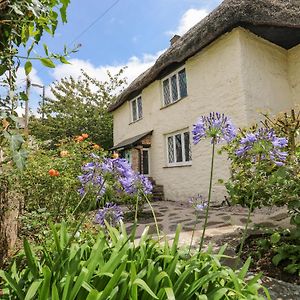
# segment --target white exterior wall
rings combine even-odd
[[[293,104],[298,106],[298,110],[299,109],[300,101],[300,45],[299,45],[288,51],[289,74],[290,83],[291,87]]]
[[[265,40],[245,30],[240,30],[240,41],[242,53],[242,76],[247,108],[247,116],[248,124],[252,124],[262,119],[262,113],[269,113],[273,115],[283,111],[287,111],[293,107],[293,103],[290,85],[289,76],[288,51]]]
[[[165,197],[172,200],[184,200],[199,193],[207,197],[207,192],[209,180],[211,148],[210,141],[202,141],[196,146],[192,145],[192,166],[172,167],[166,167],[166,144],[165,135],[186,128],[192,129],[192,125],[198,117],[211,111],[218,111],[231,117],[236,126],[241,127],[251,124],[257,116],[257,111],[275,108],[276,112],[291,104],[291,95],[289,84],[287,51],[258,38],[241,28],[238,28],[229,33],[224,35],[193,57],[186,61],[185,65],[187,78],[188,97],[166,108],[162,108],[162,90],[160,81],[155,81],[143,90],[142,94],[143,104],[143,119],[130,125],[130,107],[128,101],[114,111],[114,145],[128,138],[153,130],[152,143],[150,150],[151,168],[151,176],[160,184],[164,185]],[[213,200],[223,201],[225,193],[225,188],[216,182],[221,178],[226,179],[229,175],[229,169],[226,157],[217,155],[214,176]],[[259,71],[262,65],[264,70]]]

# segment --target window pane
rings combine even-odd
[[[191,153],[191,151],[190,136],[189,132],[185,132],[184,135],[184,143],[185,147],[184,151],[185,155],[185,161],[190,161],[192,160]]]
[[[181,134],[178,134],[176,135],[175,136],[176,153],[176,162],[181,162],[183,161],[182,152],[182,143]]]
[[[187,88],[186,73],[184,68],[183,70],[182,70],[178,73],[179,81],[180,97],[182,98],[186,96],[187,96]]]
[[[177,75],[173,75],[171,78],[171,82],[172,94],[172,100],[173,102],[177,100],[178,98],[177,80]]]
[[[169,163],[174,163],[174,146],[173,137],[168,137],[168,159]]]
[[[140,97],[139,96],[137,100],[138,110],[138,119],[141,119],[143,115],[142,106],[142,98]]]
[[[137,109],[136,100],[135,100],[131,102],[132,104],[132,117],[133,121],[136,121],[137,119]]]
[[[164,100],[164,104],[166,105],[170,104],[171,100],[170,99],[170,94],[169,79],[163,81],[163,86]]]

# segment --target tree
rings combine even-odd
[[[33,118],[30,123],[30,133],[41,140],[51,140],[54,145],[61,139],[68,137],[73,137],[87,132],[93,141],[106,149],[112,146],[112,115],[106,111],[108,107],[115,99],[116,90],[119,92],[124,87],[125,81],[122,77],[123,70],[121,69],[117,75],[111,75],[108,71],[108,81],[101,82],[91,77],[83,71],[81,77],[77,79],[73,77],[64,78],[54,84],[51,90],[54,96],[54,99],[46,99],[45,106],[40,108],[40,113],[42,109],[46,117],[45,120]]]
[[[16,92],[16,80],[17,72],[20,66],[24,65],[26,75],[28,75],[32,69],[32,60],[38,60],[47,67],[55,67],[54,61],[57,60],[63,63],[68,63],[66,59],[68,52],[65,47],[63,55],[49,52],[47,45],[44,45],[45,56],[40,56],[32,55],[32,51],[40,42],[42,37],[45,32],[54,35],[58,22],[60,16],[63,23],[66,22],[66,11],[69,4],[70,0],[0,0],[0,85],[6,92],[2,93],[0,97],[0,265],[2,264],[9,248],[13,246],[13,241],[17,232],[16,216],[11,217],[11,212],[18,212],[21,200],[16,194],[17,188],[17,183],[22,173],[15,173],[16,168],[21,170],[24,166],[26,157],[26,152],[23,148],[24,140],[22,136],[22,131],[19,126],[20,120],[17,115],[16,110],[19,100],[28,101],[27,95],[23,91],[19,93]],[[20,49],[22,45],[25,50],[25,55],[20,54]]]

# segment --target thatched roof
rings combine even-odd
[[[162,78],[169,70],[174,69],[225,33],[230,31],[234,28],[239,26],[243,27],[264,38],[282,47],[288,49],[300,43],[300,0],[225,0],[217,8],[180,38],[165,52],[158,58],[154,65],[142,74],[130,84],[128,88],[119,96],[116,102],[110,106],[109,111],[113,111],[124,103],[124,102],[137,95],[147,86],[157,79]]]

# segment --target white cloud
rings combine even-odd
[[[168,31],[167,34],[170,35],[174,35],[176,34],[181,36],[185,33],[192,27],[208,15],[209,11],[205,9],[193,9],[193,8],[186,11],[181,18],[179,22],[179,24],[176,30],[174,31]]]
[[[128,61],[123,64],[105,65],[96,66],[89,61],[78,59],[71,59],[70,62],[72,64],[59,65],[53,70],[52,75],[55,80],[59,80],[64,77],[72,76],[76,78],[80,77],[82,68],[86,73],[102,82],[107,79],[107,71],[110,71],[111,74],[117,74],[122,67],[127,66],[124,72],[124,75],[127,79],[128,83],[132,82],[135,78],[146,70],[154,64],[159,55],[160,55],[166,50],[162,50],[154,54],[145,54],[140,58],[136,56],[131,57]]]

